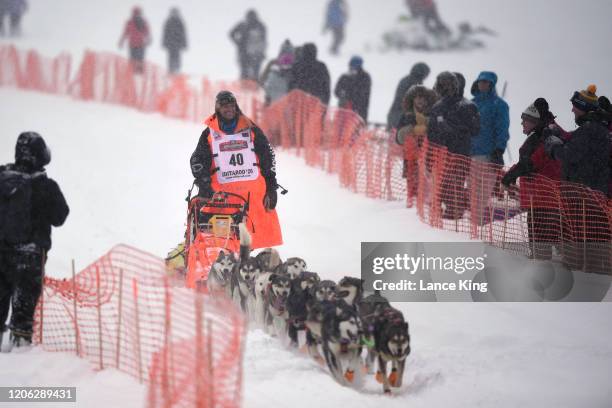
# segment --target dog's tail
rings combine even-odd
[[[252,238],[244,222],[239,224],[240,248],[240,258],[241,262],[246,261],[250,255],[252,242]]]

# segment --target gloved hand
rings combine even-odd
[[[211,186],[211,182],[210,177],[204,177],[196,180],[196,184],[198,187],[198,197],[205,199],[209,199],[214,195],[214,191]]]
[[[502,177],[501,182],[502,186],[507,189],[508,188],[515,183],[510,173],[507,173]]]
[[[563,146],[564,142],[561,138],[555,135],[549,135],[544,141],[544,148],[546,153],[550,158],[555,159],[555,154],[554,150],[558,147]]]
[[[266,210],[271,210],[275,209],[277,202],[277,191],[278,186],[275,180],[266,180],[266,193],[263,200],[263,204]]]
[[[490,155],[490,162],[496,164],[504,166],[504,161],[503,156],[504,150],[496,148]]]

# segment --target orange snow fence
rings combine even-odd
[[[337,175],[343,187],[369,197],[387,200],[405,200],[408,208],[416,204],[417,215],[430,226],[456,232],[462,232],[496,246],[539,259],[550,259],[555,252],[569,268],[592,272],[612,274],[612,202],[601,193],[576,184],[551,180],[541,176],[519,179],[518,186],[505,193],[500,188],[500,180],[505,171],[502,166],[475,161],[468,157],[450,153],[443,147],[429,144],[425,136],[420,146],[416,143],[405,149],[395,143],[394,135],[382,129],[373,129],[366,126],[358,115],[350,111],[326,107],[316,98],[299,91],[293,91],[263,110],[261,124],[271,140],[277,145],[289,149],[306,160],[307,164]],[[410,239],[410,231],[406,231],[406,240]]]
[[[70,79],[70,57],[64,54],[52,59],[40,56],[36,51],[21,51],[10,45],[1,45],[0,50],[0,85],[60,94],[68,94],[78,99],[118,104],[145,111],[157,112],[168,117],[199,123],[213,111],[216,92],[225,88],[235,93],[242,111],[262,127],[274,145],[287,149],[304,158],[307,164],[337,175],[342,186],[367,197],[389,200],[405,200],[408,207],[415,206],[420,219],[433,227],[470,234],[472,238],[536,258],[549,258],[552,250],[574,269],[611,273],[610,262],[612,227],[612,202],[597,192],[576,184],[555,181],[540,177],[519,179],[518,187],[507,194],[499,189],[504,167],[473,161],[468,157],[448,153],[443,147],[430,145],[425,136],[420,144],[404,147],[396,145],[393,134],[382,129],[368,127],[359,116],[352,111],[325,106],[316,97],[295,90],[268,106],[263,105],[263,91],[252,81],[214,82],[202,77],[172,76],[153,64],[145,63],[143,73],[134,73],[128,59],[116,55],[87,51],[74,77]],[[406,231],[406,239],[410,239],[410,231]]]
[[[72,352],[88,360],[99,369],[113,367],[148,385],[148,407],[239,407],[241,403],[242,361],[245,321],[240,311],[228,300],[217,300],[183,287],[174,287],[167,277],[163,260],[121,244],[72,278],[60,280],[47,277],[36,317],[35,338],[46,350]]]
[[[612,275],[612,202],[600,193],[580,185],[552,180],[539,176],[520,179],[517,187],[505,192],[498,187],[504,168],[450,153],[443,147],[429,144],[426,137],[419,143],[406,147],[398,146],[390,132],[368,126],[352,111],[325,106],[317,98],[295,90],[267,107],[263,103],[263,93],[256,83],[247,81],[213,82],[205,78],[169,75],[156,65],[146,63],[142,73],[135,73],[127,59],[112,54],[87,51],[75,74],[71,77],[71,57],[65,54],[52,58],[41,57],[36,51],[21,51],[11,45],[0,45],[0,85],[70,96],[80,100],[110,103],[200,124],[214,109],[214,99],[218,91],[226,88],[235,94],[242,111],[262,127],[273,144],[304,158],[307,164],[337,175],[343,187],[371,198],[406,202],[407,207],[415,206],[419,219],[433,227],[464,233],[499,247],[538,259],[549,259],[554,252],[572,269]],[[241,365],[245,327],[243,317],[230,302],[215,301],[188,289],[173,287],[166,277],[162,259],[125,246],[119,246],[70,280],[46,279],[36,318],[36,340],[49,350],[71,351],[91,361],[100,368],[113,367],[149,384],[148,403],[150,407],[192,406],[201,407],[236,407],[240,405],[242,376]],[[410,240],[411,231],[406,231],[406,240]],[[195,144],[199,135],[192,135]]]

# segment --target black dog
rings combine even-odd
[[[299,347],[298,336],[298,331],[306,329],[305,322],[307,315],[307,305],[311,298],[311,291],[314,286],[320,282],[318,274],[314,272],[301,272],[298,277],[291,281],[291,294],[288,300],[287,305],[289,314],[289,318],[287,326],[287,333],[289,337],[291,346]]]
[[[404,373],[406,359],[410,352],[410,339],[408,325],[401,312],[389,306],[381,308],[380,314],[376,319],[374,327],[375,351],[378,356],[378,363],[379,369],[376,376],[377,380],[383,384],[383,389],[385,393],[390,393],[390,386],[397,387],[401,387]],[[390,375],[387,379],[387,363],[392,361],[392,370]]]

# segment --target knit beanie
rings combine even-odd
[[[598,98],[596,94],[597,88],[595,85],[589,85],[586,90],[578,91],[575,92],[570,100],[575,108],[585,112],[595,111],[599,108],[598,102]]]

